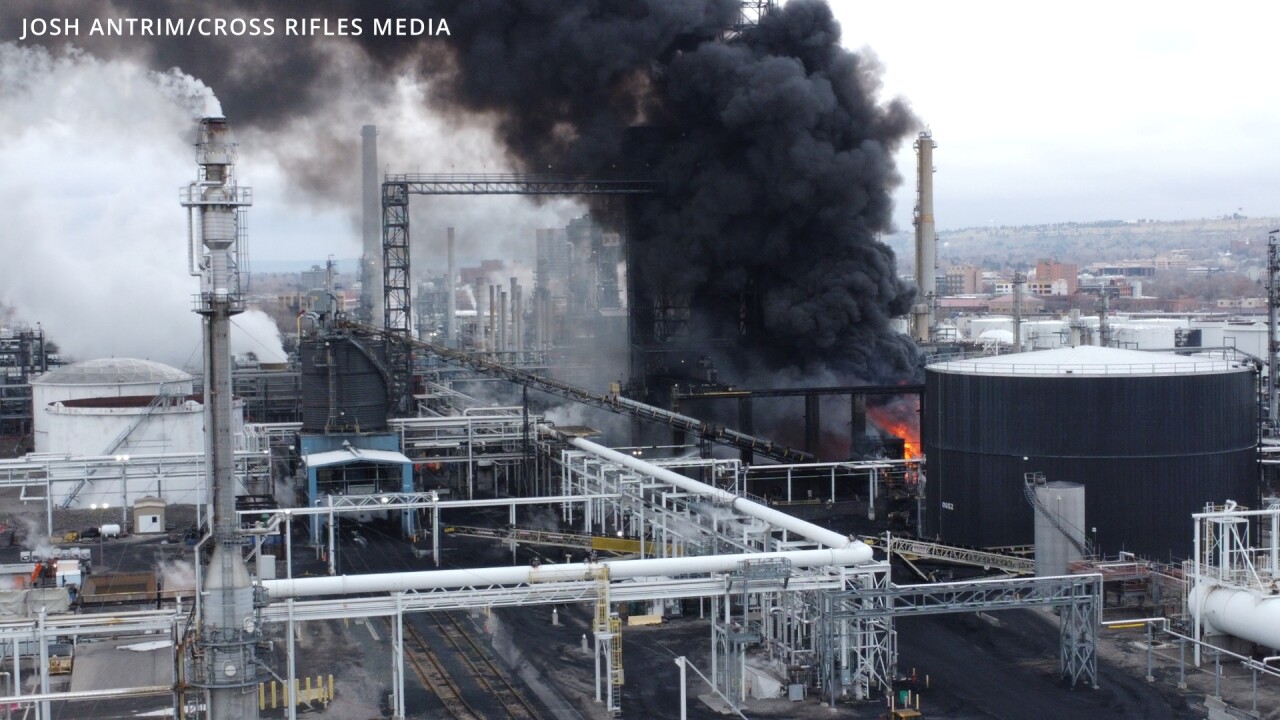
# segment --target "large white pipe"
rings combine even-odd
[[[852,547],[834,549],[611,561],[531,566],[502,567],[268,580],[262,583],[272,598],[401,591],[499,585],[509,586],[542,582],[591,580],[602,566],[607,567],[610,579],[705,574],[735,570],[741,561],[781,558],[789,560],[793,567],[852,566],[871,560],[872,550],[864,544],[858,543]]]
[[[652,464],[631,455],[622,453],[584,439],[579,438],[571,441],[573,445],[598,457],[632,469],[695,494],[711,496],[745,514],[762,520],[812,541],[831,548],[861,547],[866,550],[867,559],[871,558],[871,550],[864,543],[710,485],[706,484]]]
[[[1189,608],[1194,615],[1198,610],[1207,631],[1224,633],[1274,649],[1280,649],[1280,596],[1264,595],[1253,591],[1225,586],[1210,582],[1202,582],[1193,588],[1188,597]]]

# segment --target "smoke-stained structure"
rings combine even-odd
[[[632,336],[642,362],[653,348],[726,340],[735,350],[717,361],[746,373],[786,368],[868,380],[895,380],[914,372],[914,347],[889,327],[889,319],[908,312],[913,290],[895,276],[893,253],[875,237],[890,226],[890,189],[899,182],[890,155],[915,127],[911,114],[901,102],[880,103],[876,64],[839,46],[840,29],[823,1],[795,0],[723,41],[719,36],[739,19],[737,0],[581,0],[548,4],[528,0],[440,1],[421,3],[330,3],[328,16],[363,19],[360,36],[224,38],[81,38],[92,52],[146,52],[156,66],[177,65],[213,86],[228,113],[267,132],[283,127],[291,116],[322,111],[329,102],[374,103],[389,91],[395,72],[415,71],[433,82],[432,108],[453,114],[460,123],[479,115],[491,123],[518,170],[595,173],[638,172],[663,183],[660,195],[627,213],[593,207],[594,215],[628,236],[630,310],[641,326]],[[390,16],[446,19],[450,36],[375,37],[372,20]],[[303,187],[323,186],[337,146],[355,149],[352,137],[291,165]],[[111,7],[122,16],[183,16],[185,4],[119,0]],[[73,3],[40,3],[41,12],[93,18]],[[677,336],[652,337],[649,327],[665,327],[665,312],[681,316]],[[223,10],[266,19],[271,12],[247,0]],[[1,13],[15,18],[35,8],[32,2],[17,2]],[[254,42],[253,54],[235,51]]]

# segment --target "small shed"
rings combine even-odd
[[[133,522],[135,534],[160,533],[165,532],[165,513],[166,503],[163,499],[152,496],[136,498],[133,508]]]

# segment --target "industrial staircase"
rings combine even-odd
[[[597,589],[597,599],[593,621],[593,629],[597,645],[597,661],[602,654],[606,664],[605,683],[607,687],[604,698],[607,712],[615,718],[621,711],[621,687],[624,683],[621,638],[621,618],[615,613],[611,612],[609,596],[610,584],[608,566],[603,566],[594,573]],[[601,700],[599,684],[599,679],[597,675],[597,700]]]
[[[130,425],[117,435],[100,455],[108,456],[112,455],[127,442],[128,438],[159,409],[169,407],[172,398],[167,387],[162,385],[158,393],[154,396],[144,412],[138,415]],[[97,472],[97,467],[88,471],[68,494],[60,505],[60,509],[68,509],[73,503],[80,490],[92,480],[92,476]]]

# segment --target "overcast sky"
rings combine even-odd
[[[1241,210],[1249,216],[1280,216],[1280,147],[1275,130],[1280,114],[1280,82],[1276,81],[1280,4],[1259,2],[1193,3],[1087,1],[1071,3],[915,0],[911,2],[831,1],[844,30],[844,44],[852,49],[871,48],[883,64],[885,92],[906,98],[935,135],[935,215],[939,229],[983,225],[1150,218],[1171,220],[1220,216]],[[914,189],[914,159],[909,148],[899,154],[899,167],[907,181],[897,203],[898,226],[909,229]]]
[[[936,219],[939,228],[1114,219],[1184,219],[1225,215],[1280,216],[1280,146],[1274,134],[1280,101],[1274,47],[1280,12],[1272,3],[1180,4],[1113,2],[872,2],[831,0],[850,49],[871,48],[883,66],[884,98],[902,96],[935,134]],[[199,78],[156,73],[127,59],[43,53],[14,43],[18,29],[5,26],[0,37],[0,191],[6,218],[0,230],[0,302],[18,310],[21,320],[42,323],[79,355],[142,354],[137,347],[176,365],[194,357],[199,337],[186,300],[197,284],[185,274],[186,213],[177,204],[177,188],[194,177],[191,119],[209,99]],[[299,118],[291,136],[241,133],[240,178],[256,192],[249,225],[252,261],[317,261],[358,256],[358,157],[349,157],[350,200],[309,197],[288,172],[291,147],[324,140],[315,130],[358,136],[361,123],[378,122],[384,167],[401,172],[503,170],[500,151],[482,122],[462,127],[424,111],[422,83],[405,78],[371,117],[355,108],[322,118]],[[539,207],[487,198],[480,201],[415,205],[415,238],[441,245],[445,225],[458,225],[462,262],[488,257],[519,259],[532,251],[532,228],[562,225],[581,210],[565,201]],[[914,156],[908,142],[897,157],[904,182],[897,195],[897,226],[909,232],[914,190]],[[112,329],[115,321],[135,326],[127,338]],[[252,336],[246,349],[263,349]]]

